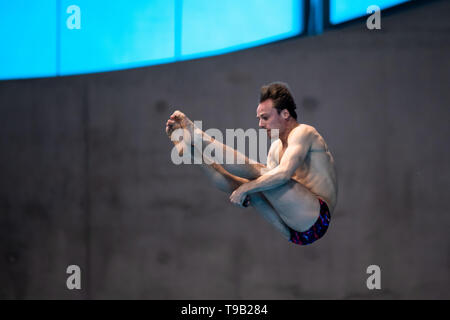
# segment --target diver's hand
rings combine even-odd
[[[245,207],[249,206],[250,202],[250,199],[248,195],[245,190],[245,186],[244,188],[242,184],[239,188],[238,188],[231,194],[230,199],[231,203],[237,206],[241,207]]]

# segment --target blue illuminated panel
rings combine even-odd
[[[56,72],[56,0],[50,0],[30,1],[24,0],[0,0],[0,79],[9,79],[31,77],[39,77],[54,76]]]
[[[372,5],[376,5],[382,10],[408,1],[410,0],[330,0],[330,24],[337,24],[356,18],[367,15],[367,8]]]
[[[175,16],[174,1],[160,0],[116,0],[112,1],[72,0],[62,0],[61,39],[61,57],[60,74],[63,75],[121,69],[156,64],[174,60],[174,36]],[[67,8],[75,2],[80,9],[81,20],[80,29],[71,29],[66,25],[69,19],[69,26],[74,25],[72,15],[66,12]]]
[[[183,0],[181,48],[182,59],[219,54],[250,47],[297,35],[302,32],[303,24],[301,23],[303,16],[301,1],[297,0],[273,0],[269,1],[253,0],[229,0],[225,1],[197,0]]]
[[[224,53],[263,44],[297,35],[303,31],[303,0],[213,0],[43,0],[0,0],[0,79],[10,79],[40,77],[109,71],[157,64]]]

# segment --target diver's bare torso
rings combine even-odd
[[[329,207],[330,211],[334,211],[337,199],[337,182],[333,156],[331,154],[325,141],[314,127],[304,124],[300,124],[291,131],[288,135],[297,134],[301,134],[304,125],[313,132],[311,141],[311,145],[303,162],[296,170],[292,178],[301,184],[317,197],[325,201]],[[283,145],[279,139],[272,143],[269,151],[267,163],[268,169],[272,169],[279,165],[281,159],[288,145]]]

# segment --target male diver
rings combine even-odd
[[[180,151],[190,150],[192,156],[196,154],[205,157],[203,150],[210,144],[237,158],[243,160],[230,163],[220,163],[210,158],[200,164],[207,175],[218,188],[230,194],[230,202],[237,206],[244,207],[251,205],[268,221],[282,233],[286,239],[296,244],[307,245],[321,238],[327,230],[337,201],[337,181],[333,157],[325,141],[315,128],[297,121],[296,105],[287,85],[279,81],[261,87],[259,103],[256,110],[260,128],[267,130],[268,136],[272,137],[273,131],[278,130],[278,138],[270,146],[266,165],[252,161],[240,152],[216,140],[195,126],[191,120],[182,112],[176,111],[172,114],[166,124],[166,132],[170,138],[176,129],[182,129],[189,136],[181,141],[173,141]],[[200,147],[194,143],[195,139],[201,139],[200,149],[195,154],[194,149]]]

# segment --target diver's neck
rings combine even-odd
[[[291,120],[286,126],[285,128],[280,134],[279,138],[282,143],[283,147],[287,146],[287,142],[290,132],[295,128],[301,124],[296,121],[297,120]]]

